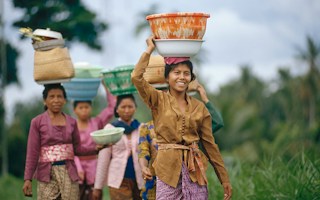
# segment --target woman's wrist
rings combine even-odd
[[[148,47],[145,52],[151,55],[153,51],[153,48],[149,47]]]

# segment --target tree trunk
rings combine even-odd
[[[4,35],[5,34],[3,22],[4,2],[5,1],[1,1],[0,4],[0,24],[1,30],[0,34],[1,38],[0,47],[0,54],[1,52],[0,63],[2,68],[0,90],[0,131],[1,137],[2,157],[2,175],[4,176],[8,174],[8,159],[7,138],[7,134],[5,130],[5,113],[4,96],[4,92],[6,84],[7,70],[7,56],[6,45]]]

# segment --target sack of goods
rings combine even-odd
[[[53,31],[49,29],[37,29],[32,32],[32,30],[28,28],[21,28],[20,31],[24,35],[32,38],[33,47],[35,51],[34,58],[34,79],[38,84],[42,84],[59,83],[69,81],[74,75],[74,70],[72,62],[69,53],[68,49],[64,45],[65,43],[61,33]]]
[[[122,65],[110,70],[110,69],[103,70],[101,71],[105,85],[107,86],[109,90],[113,95],[117,95],[132,94],[137,92],[137,91],[131,80],[131,74],[134,68],[134,65]]]
[[[68,99],[78,101],[90,101],[97,95],[101,80],[100,75],[101,77],[100,73],[102,69],[102,67],[89,64],[88,62],[78,62],[74,64],[75,74],[74,78],[73,78],[68,82],[63,83],[64,88],[65,87]]]
[[[207,19],[211,16],[205,13],[185,12],[179,12],[177,13],[168,13],[148,15],[146,18],[149,22],[152,33],[155,35],[155,45],[158,53],[164,57],[192,57],[198,53],[204,41],[202,39],[205,33],[206,29],[206,25]]]

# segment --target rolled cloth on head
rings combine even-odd
[[[172,64],[176,64],[181,62],[186,61],[190,59],[190,57],[165,57],[164,59],[166,64],[170,65]]]

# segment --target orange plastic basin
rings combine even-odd
[[[170,13],[158,14],[148,15],[146,18],[149,22],[152,31],[156,38],[157,39],[202,39],[205,33],[207,20],[211,15],[205,13],[177,12],[179,13]]]

